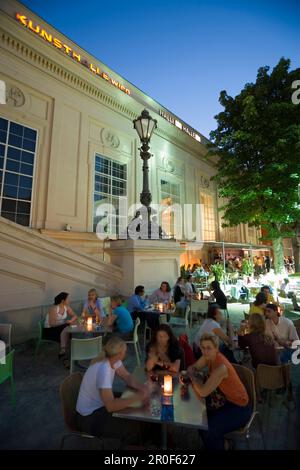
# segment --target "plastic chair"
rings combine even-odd
[[[140,318],[136,318],[133,333],[133,340],[127,341],[126,340],[126,344],[133,344],[135,349],[136,357],[138,366],[140,366],[141,362],[141,357],[142,355],[139,342],[138,335],[138,328],[141,322],[140,323]]]
[[[232,439],[232,440],[244,438],[246,439],[247,448],[250,449],[250,432],[252,428],[253,423],[256,417],[259,426],[259,430],[262,438],[263,447],[265,450],[265,442],[261,419],[259,413],[256,408],[256,394],[255,379],[254,374],[251,369],[237,364],[233,364],[233,368],[234,367],[241,381],[245,387],[247,391],[252,408],[252,413],[249,420],[244,427],[232,432],[225,435],[225,439]]]
[[[159,317],[159,322],[160,326],[162,324],[168,324],[168,319],[167,314],[160,314]]]
[[[200,323],[199,319],[199,315],[206,315],[208,310],[208,300],[191,300],[191,304],[190,323],[190,327],[192,327],[193,320],[194,318],[194,314],[196,314],[196,322],[197,320],[199,324]]]
[[[11,350],[6,356],[1,359],[0,360],[0,384],[4,383],[6,380],[10,380],[11,396],[11,402],[13,407],[15,407],[16,402],[15,393],[15,388],[13,374],[13,368],[14,350]]]
[[[48,339],[44,339],[43,336],[44,320],[45,322],[44,318],[41,318],[38,323],[38,335],[36,341],[36,345],[34,353],[34,357],[36,358],[37,354],[42,343],[57,343],[56,341]]]
[[[151,339],[152,330],[148,325],[147,320],[145,320],[144,333],[144,338],[143,342],[144,350],[146,349],[147,335],[148,337],[147,333],[149,333],[148,341],[149,340]]]
[[[175,327],[183,327],[190,328],[189,322],[189,318],[191,310],[190,306],[189,305],[186,307],[185,316],[184,318],[183,318],[171,316],[170,320],[168,323],[170,326]]]
[[[70,374],[72,374],[74,369],[75,361],[82,360],[88,360],[92,359],[96,357],[100,354],[102,347],[102,336],[98,336],[94,338],[84,339],[72,339],[71,344],[71,353],[70,370]]]
[[[11,349],[11,338],[12,324],[8,323],[7,324],[3,323],[0,323],[0,339],[5,342],[7,351],[9,352]]]
[[[276,366],[272,366],[263,364],[259,364],[256,371],[256,383],[257,389],[260,393],[261,388],[267,390],[268,405],[272,408],[272,392],[277,390],[284,389],[286,393],[288,401],[292,401],[294,405],[294,408],[296,408],[296,404],[295,399],[293,394],[293,390],[291,380],[291,364],[287,363]],[[286,401],[283,402],[287,407]]]

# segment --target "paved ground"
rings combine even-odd
[[[68,372],[57,358],[57,344],[47,344],[43,345],[36,361],[33,360],[33,342],[16,346],[15,363],[15,377],[17,397],[17,404],[15,410],[11,406],[9,400],[9,384],[1,384],[0,389],[0,449],[58,449],[62,435],[66,432],[62,417],[58,390],[60,382],[67,376]],[[300,449],[300,366],[294,366],[292,371],[294,388],[298,406],[296,411],[289,412],[282,403],[281,395],[276,396],[272,408],[265,404],[259,407],[263,419],[263,423],[268,449]],[[183,449],[195,449],[201,446],[197,432],[177,429],[173,436],[172,448]],[[229,304],[229,312],[233,323],[238,324],[243,317],[243,310],[248,310],[242,304]],[[259,434],[254,431],[251,441],[251,449],[261,449],[262,443]],[[135,365],[135,356],[130,350],[126,363],[128,369],[132,371]],[[116,389],[122,391],[122,383],[116,382]],[[244,443],[240,442],[236,447],[244,449]],[[191,338],[194,336],[197,326],[192,329]]]

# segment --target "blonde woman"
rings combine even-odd
[[[241,349],[249,348],[253,367],[256,368],[259,364],[274,365],[278,365],[278,357],[272,337],[266,334],[266,324],[264,316],[258,313],[252,313],[249,318],[249,333],[246,333],[246,327],[245,323],[241,324],[240,330],[238,332],[238,344]]]
[[[105,316],[104,307],[103,309],[102,303],[98,295],[97,291],[93,288],[88,291],[88,297],[85,303],[84,304],[82,315],[83,318],[92,317],[94,321],[99,322],[101,322]]]
[[[126,443],[136,444],[139,430],[132,421],[129,425],[124,419],[113,418],[113,413],[124,409],[135,403],[140,402],[145,403],[149,397],[148,389],[145,385],[141,384],[127,371],[122,362],[126,356],[127,347],[125,341],[117,336],[112,336],[105,345],[102,353],[95,359],[92,362],[85,374],[82,381],[78,397],[76,408],[78,415],[78,426],[81,431],[103,438],[117,438]],[[112,390],[115,374],[119,377],[130,387],[137,391],[131,398],[115,398]]]

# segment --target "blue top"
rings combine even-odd
[[[129,311],[123,306],[118,306],[113,310],[113,314],[117,317],[116,320],[117,331],[121,333],[128,333],[132,331],[134,327],[134,324],[131,316]]]
[[[103,318],[105,317],[105,313],[104,308],[100,299],[101,298],[97,298],[96,301],[96,307],[100,312],[100,317]],[[88,311],[89,315],[94,316],[95,316],[95,312],[94,311],[89,305],[89,301],[87,299],[86,301],[84,304],[84,305],[83,309]]]
[[[143,311],[146,305],[146,300],[141,297],[141,296],[134,294],[128,300],[127,310],[131,313],[138,311]]]

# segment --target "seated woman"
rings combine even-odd
[[[256,295],[256,299],[254,302],[250,307],[249,313],[250,315],[255,313],[259,314],[264,315],[267,302],[267,298],[265,293],[264,292],[260,292]]]
[[[88,317],[92,317],[94,322],[101,323],[105,316],[105,313],[100,299],[96,290],[96,289],[93,288],[88,291],[88,297],[83,307],[82,317],[85,319]]]
[[[111,299],[111,311],[104,321],[108,326],[115,326],[114,332],[122,334],[121,335],[124,340],[128,340],[132,339],[132,332],[134,328],[134,324],[130,313],[122,304],[122,300],[120,296],[112,296]]]
[[[212,294],[215,299],[215,301],[219,306],[221,309],[226,310],[227,308],[227,298],[223,291],[221,289],[220,285],[218,281],[213,281],[210,286],[210,290]]]
[[[173,290],[174,294],[173,295],[176,308],[175,314],[179,315],[180,316],[184,316],[186,307],[187,307],[188,303],[188,302],[185,297],[185,281],[184,279],[181,275],[177,280]]]
[[[109,339],[105,345],[103,350],[97,358],[93,360],[83,378],[80,388],[76,406],[78,426],[81,431],[102,438],[116,438],[127,444],[136,444],[138,437],[138,430],[133,422],[128,423],[126,420],[113,417],[113,413],[124,409],[137,402],[146,402],[149,397],[148,390],[146,386],[137,382],[137,380],[127,371],[122,362],[126,356],[127,346],[123,339],[115,335]],[[130,387],[138,391],[129,398],[115,398],[112,390],[115,374],[119,377]]]
[[[190,376],[194,387],[199,396],[207,399],[208,409],[208,431],[200,431],[205,447],[210,450],[224,450],[224,435],[228,433],[236,430],[244,426],[250,418],[252,411],[247,392],[232,364],[219,352],[218,346],[218,338],[212,334],[204,334],[200,340],[200,344],[202,355],[200,359],[192,366],[188,370]],[[216,390],[222,394],[223,398],[222,403],[218,403],[220,407],[209,407],[209,397]],[[198,378],[196,372],[207,367],[209,371],[209,376],[205,383]]]
[[[270,335],[266,334],[266,323],[263,315],[252,313],[249,318],[249,333],[245,333],[246,327],[246,322],[242,323],[238,333],[238,344],[241,349],[249,348],[253,367],[256,368],[260,364],[273,365],[277,365],[279,361],[274,342]]]
[[[266,309],[266,332],[270,335],[277,346],[281,346],[284,348],[280,355],[280,359],[282,363],[287,363],[291,358],[293,351],[292,346],[294,341],[299,339],[296,328],[291,320],[279,314],[278,310],[278,306],[274,304],[267,304]]]
[[[55,341],[60,343],[60,349],[59,358],[65,356],[69,340],[69,334],[63,330],[69,325],[77,323],[77,316],[69,305],[70,301],[69,294],[65,292],[62,292],[56,296],[54,300],[54,305],[50,307],[49,311],[45,319],[44,327],[43,332],[43,339]],[[68,321],[68,316],[72,318]]]
[[[172,294],[170,286],[168,282],[164,281],[161,284],[160,288],[156,290],[150,295],[149,299],[150,303],[165,303],[167,304],[171,302],[172,298]]]
[[[147,371],[156,370],[168,370],[171,372],[179,372],[181,364],[181,360],[183,359],[183,353],[180,347],[177,339],[168,325],[162,324],[154,333],[152,340],[147,346],[146,351],[146,364],[145,366]]]
[[[266,296],[266,303],[271,304],[279,305],[279,302],[275,300],[274,296],[271,294],[271,290],[269,286],[266,285],[261,287],[261,292],[265,294]]]
[[[236,361],[233,354],[232,350],[229,348],[232,348],[233,344],[231,337],[233,336],[233,331],[231,323],[228,317],[226,321],[226,326],[229,333],[230,331],[230,335],[226,334],[221,327],[220,323],[221,323],[223,317],[222,313],[218,304],[210,304],[206,318],[206,319],[201,326],[195,336],[193,343],[193,347],[194,353],[196,357],[201,357],[201,351],[199,347],[200,343],[200,339],[204,333],[212,334],[216,335],[221,341],[220,350],[227,358],[230,362],[235,363]]]

